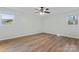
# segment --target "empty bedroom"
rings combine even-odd
[[[0,7],[0,52],[79,52],[79,7]]]

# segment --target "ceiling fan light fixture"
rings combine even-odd
[[[40,12],[40,15],[44,15],[46,13]]]

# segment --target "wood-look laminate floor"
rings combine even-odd
[[[0,41],[0,52],[78,52],[79,50],[79,40],[77,39],[70,38],[64,37],[58,37],[55,35],[43,33],[39,34],[29,36],[25,36],[13,39]]]

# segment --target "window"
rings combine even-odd
[[[1,26],[6,25],[11,25],[13,23],[14,19],[14,15],[5,14],[1,14],[0,17],[0,24]]]
[[[78,23],[78,16],[69,16],[68,15],[67,20],[68,25],[77,25]]]

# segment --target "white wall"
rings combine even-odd
[[[44,32],[55,34],[60,34],[64,36],[74,37],[79,38],[79,24],[77,25],[72,25],[74,26],[68,25],[66,23],[66,16],[73,15],[79,15],[79,11],[77,10],[78,11],[73,11],[59,14],[55,15],[49,15],[43,16],[31,14],[27,13],[29,14],[25,13],[24,13],[17,11],[15,11],[15,20],[14,24],[10,25],[11,26],[6,26],[0,27],[0,40],[3,40],[9,38],[13,38],[17,36],[28,35],[39,33]],[[6,8],[2,9],[3,12],[1,13],[4,13],[5,9]],[[0,10],[1,12],[1,8]],[[7,11],[9,11],[8,9]]]
[[[39,16],[34,15],[30,14],[32,15],[23,14],[25,13],[15,12],[15,20],[14,24],[10,25],[11,26],[6,26],[0,27],[0,40],[8,39],[9,38],[13,38],[17,36],[26,35],[28,35],[42,32],[42,21],[41,21]]]
[[[49,16],[45,16],[44,19],[44,27],[43,31],[48,33],[57,34],[61,34],[63,36],[67,36],[72,37],[79,38],[79,24],[77,25],[67,25],[66,18],[66,16],[73,15],[79,15],[79,11],[77,10],[78,11],[73,11],[60,14]]]

